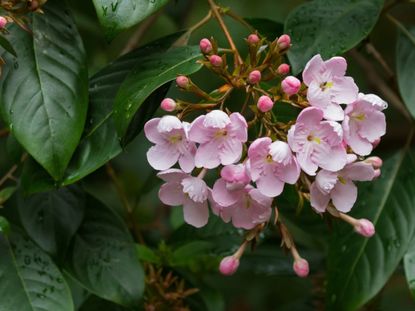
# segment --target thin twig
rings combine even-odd
[[[198,22],[192,26],[191,26],[187,32],[187,33],[191,33],[193,32],[208,22],[212,17],[212,11],[209,11],[207,15],[202,19]]]
[[[248,28],[250,32],[254,32],[255,30],[255,28],[253,27],[247,22],[242,18],[230,10],[226,10],[224,13],[238,22]]]
[[[15,180],[15,177],[13,176],[14,172],[18,169],[19,165],[25,161],[27,157],[27,153],[24,153],[20,160],[20,163],[13,165],[9,170],[0,180],[0,186],[2,185],[9,179]]]

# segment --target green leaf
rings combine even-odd
[[[161,264],[161,260],[159,256],[150,248],[146,246],[141,244],[137,244],[136,247],[137,252],[138,256],[139,259],[144,262],[147,262],[155,264]]]
[[[401,95],[411,114],[415,119],[415,89],[412,82],[413,78],[413,73],[415,69],[415,26],[413,26],[408,29],[403,28],[399,33],[397,42],[396,61],[398,82]]]
[[[57,188],[58,183],[54,181],[44,168],[39,165],[36,161],[30,158],[24,162],[21,177],[20,179],[21,183],[21,187],[24,195],[28,195]]]
[[[6,187],[1,190],[0,193],[0,205],[4,204],[15,192],[16,191],[16,187],[12,186],[8,187]]]
[[[143,294],[144,286],[144,273],[139,261],[134,243],[127,228],[122,220],[107,207],[92,197],[88,195],[87,200],[84,220],[74,239],[71,252],[67,260],[68,272],[91,292],[100,297],[125,306],[135,306]]]
[[[415,228],[415,177],[415,150],[407,146],[386,159],[382,168],[382,176],[377,180],[363,184],[359,191],[359,198],[351,213],[353,217],[370,219],[374,223],[377,233],[369,239],[362,237],[355,233],[350,225],[343,223],[337,223],[330,243],[328,269],[327,302],[330,310],[357,310],[378,293],[399,264],[409,245],[414,236]]]
[[[404,256],[404,261],[403,259],[406,279],[413,298],[415,299],[415,243],[412,241],[411,245],[408,251]]]
[[[5,218],[2,216],[0,216],[0,233],[7,236],[9,234],[10,230],[10,225],[6,218]]]
[[[14,56],[17,57],[17,54],[13,47],[10,43],[8,39],[5,36],[1,35],[0,36],[0,46],[6,50],[8,52]]]
[[[133,26],[160,9],[169,1],[167,0],[113,0],[93,0],[94,5],[101,25],[104,27],[107,38],[111,39],[120,32]]]
[[[31,237],[42,249],[51,254],[63,258],[72,238],[81,224],[83,218],[85,205],[85,195],[82,189],[78,185],[73,185],[68,187],[32,195],[26,197],[21,194],[18,198],[18,208],[22,224],[27,232]]]
[[[288,56],[292,66],[293,73],[297,74],[302,70],[309,59],[316,54],[321,54],[324,59],[343,53],[355,46],[370,33],[376,22],[383,6],[383,0],[315,0],[304,4],[293,10],[288,17],[285,24],[285,32],[291,36],[292,40],[292,46],[288,52]]]
[[[301,111],[301,109],[293,106],[287,103],[279,102],[277,102],[274,106],[272,110],[272,114],[273,114],[275,120],[279,122],[283,122],[286,123],[290,121],[295,121]]]
[[[196,62],[201,56],[199,48],[195,46],[188,46],[184,47],[179,47],[171,49],[165,52],[150,54],[141,61],[131,72],[121,86],[116,96],[114,108],[114,117],[117,130],[120,137],[124,136],[129,126],[137,111],[148,96],[149,96],[157,89],[166,83],[174,80],[178,74],[189,75],[199,70],[202,66],[200,63]]]
[[[115,97],[120,86],[131,71],[136,65],[141,63],[142,59],[148,55],[167,50],[182,34],[182,31],[159,39],[135,50],[121,57],[91,78],[90,85],[90,91],[89,116],[84,136],[74,155],[69,166],[63,183],[66,185],[74,182],[84,177],[103,165],[108,161],[122,152],[113,119],[113,106]],[[151,117],[143,111],[142,116]],[[148,119],[143,119],[144,123]]]
[[[10,236],[10,240],[0,233],[0,294],[2,298],[0,301],[0,310],[39,311],[49,310],[58,311],[73,311],[74,307],[69,289],[61,273],[52,261],[50,257],[34,244],[28,237],[23,235],[21,232],[13,231]]]
[[[263,36],[267,38],[267,40],[272,41],[277,37],[283,34],[284,29],[284,25],[278,22],[269,19],[263,18],[244,18],[244,20],[248,23]]]
[[[17,59],[6,53],[1,54],[6,62],[0,82],[0,101],[1,113],[18,141],[50,174],[55,179],[61,178],[80,139],[85,121],[87,109],[87,79],[86,56],[81,39],[72,19],[60,0],[50,0],[43,8],[45,14],[32,14],[28,16],[32,25],[33,35],[15,25],[9,28],[10,32],[10,41],[18,53]]]

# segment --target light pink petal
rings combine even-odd
[[[297,153],[296,158],[297,156],[298,163],[304,172],[306,172],[308,175],[313,176],[315,175],[318,168],[318,165],[314,162],[312,160],[311,155],[313,152],[312,144],[310,143],[306,143],[302,152]]]
[[[345,148],[341,145],[330,147],[326,143],[322,143],[314,146],[314,151],[313,156],[313,160],[322,168],[333,172],[341,170],[345,166],[347,162],[347,157]]]
[[[272,157],[273,161],[274,161],[278,163],[287,164],[291,161],[292,157],[292,153],[290,148],[288,144],[286,142],[280,141],[274,141],[269,147],[269,153]]]
[[[259,178],[256,182],[258,190],[264,195],[270,197],[275,197],[281,194],[283,190],[284,186],[284,182],[283,182],[273,173],[271,165],[266,168],[266,172],[261,176]]]
[[[357,162],[349,164],[348,164],[342,171],[341,175],[349,179],[359,181],[372,181],[375,176],[375,171],[372,165],[372,164],[364,162]]]
[[[358,132],[358,128],[355,123],[356,122],[351,120],[348,122],[343,122],[343,127],[345,135],[345,140],[347,143],[355,153],[362,156],[369,155],[373,149],[373,145],[367,140],[359,136]]]
[[[207,201],[200,203],[193,202],[192,200],[186,200],[183,204],[184,219],[186,223],[187,223],[197,228],[203,227],[207,224],[209,216],[208,203]]]
[[[265,161],[267,155],[269,150],[269,146],[271,145],[272,141],[269,137],[263,137],[255,140],[250,146],[248,150],[249,164],[249,172],[253,181],[257,180],[262,172]]]
[[[226,182],[224,179],[220,178],[215,183],[212,190],[212,197],[215,202],[224,207],[227,207],[236,203],[240,197],[241,195],[241,191],[235,190],[237,191],[230,191],[227,189]]]
[[[189,173],[194,169],[195,165],[195,160],[194,160],[196,152],[196,145],[193,143],[188,143],[188,148],[184,153],[180,155],[179,160],[179,164],[181,168],[184,172]]]
[[[242,142],[246,142],[248,138],[247,131],[248,126],[246,121],[244,117],[239,113],[232,113],[230,116],[231,124],[228,125],[229,134],[233,137],[235,137]]]
[[[347,67],[347,63],[345,59],[346,58],[335,56],[326,61],[325,62],[326,71],[328,72],[330,77],[339,76],[344,76],[346,72]]]
[[[333,102],[340,104],[347,104],[352,103],[357,100],[358,92],[358,88],[354,81],[352,77],[333,77],[333,87],[329,90],[332,97]]]
[[[388,106],[387,102],[382,99],[378,96],[373,94],[367,94],[359,93],[358,95],[358,99],[361,100],[363,100],[371,103],[376,109],[380,111],[387,108]]]
[[[144,130],[146,138],[151,142],[157,144],[161,144],[165,142],[165,141],[158,131],[157,128],[160,118],[154,118],[145,123]]]
[[[294,184],[297,182],[300,175],[301,170],[299,165],[296,159],[293,157],[291,161],[286,165],[281,167],[278,171],[278,176],[282,181],[290,184]]]
[[[252,188],[247,187],[246,190],[248,191],[250,198],[260,205],[267,208],[271,208],[271,206],[273,199],[261,193],[259,190],[252,187]]]
[[[323,194],[329,194],[335,186],[338,181],[338,176],[337,172],[332,172],[325,170],[320,170],[317,175],[314,183],[319,189]]]
[[[157,130],[161,133],[167,133],[172,131],[173,130],[181,130],[183,129],[183,125],[181,121],[175,116],[168,115],[164,115],[160,120],[157,126]]]
[[[319,189],[315,182],[311,185],[310,190],[310,201],[311,205],[316,211],[321,212],[325,212],[326,209],[330,199],[330,195],[329,194],[325,194],[319,190]]]
[[[210,142],[200,145],[196,152],[195,159],[195,163],[196,167],[204,167],[210,169],[216,168],[220,163],[219,153],[218,151],[219,147],[217,141],[210,141]]]
[[[340,124],[336,122],[332,121],[323,121],[315,132],[315,136],[326,142],[331,146],[335,146],[341,144],[343,140],[343,130]]]
[[[165,143],[167,144],[162,144],[156,145],[150,148],[147,153],[147,159],[149,163],[154,169],[159,170],[165,170],[170,168],[176,163],[178,159],[180,154],[173,144]]]
[[[162,202],[167,205],[174,206],[182,205],[185,200],[186,199],[181,187],[180,183],[173,182],[169,182],[162,185],[159,190],[159,197]]]
[[[346,183],[338,182],[334,188],[331,193],[331,198],[334,206],[341,212],[346,213],[350,211],[356,201],[357,197],[357,187],[350,180],[346,180]]]
[[[300,112],[300,113],[297,119],[297,123],[301,123],[307,126],[308,127],[313,127],[318,125],[322,119],[323,117],[323,111],[320,109],[316,107],[309,107],[304,109]]]
[[[217,129],[222,129],[226,127],[227,125],[231,123],[231,121],[228,115],[224,112],[220,110],[214,110],[206,114],[205,118],[203,122],[204,127],[211,127]]]
[[[190,128],[188,132],[189,140],[198,143],[203,144],[210,141],[212,138],[214,134],[215,129],[209,129],[205,128],[203,124],[205,117],[204,115],[197,117],[191,124]]]
[[[303,72],[303,80],[306,85],[311,85],[309,84],[313,82],[311,81],[320,81],[321,79],[321,72],[324,67],[324,63],[319,53],[312,58],[307,63]]]
[[[344,118],[344,112],[342,108],[339,104],[330,102],[323,110],[324,114],[324,118],[328,120],[337,121],[342,121]]]
[[[188,174],[184,173],[182,170],[173,168],[174,169],[169,169],[158,173],[157,176],[158,177],[166,182],[176,182],[180,183],[182,179],[188,177]]]
[[[219,157],[222,165],[229,165],[239,161],[242,155],[242,151],[243,149],[242,144],[239,140],[231,138],[227,138],[229,139],[224,140],[221,147],[219,151]]]
[[[252,208],[248,207],[243,204],[242,199],[235,204],[235,205],[233,209],[232,218],[232,223],[236,228],[251,229],[256,225],[253,221],[252,216]]]
[[[322,90],[320,86],[320,83],[316,81],[313,81],[310,85],[307,91],[307,98],[311,106],[317,107],[323,110],[331,103],[331,98],[330,93],[328,89]]]
[[[360,124],[359,130],[359,134],[362,138],[366,138],[369,142],[373,142],[382,136],[386,133],[386,123],[385,116],[382,112],[378,111],[373,111],[366,114],[364,119]]]

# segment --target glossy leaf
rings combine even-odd
[[[412,115],[415,119],[415,89],[412,82],[413,76],[415,69],[415,26],[407,29],[402,29],[399,33],[397,45],[396,58],[397,73],[398,81],[400,92],[404,101]]]
[[[125,306],[135,306],[143,294],[144,286],[144,274],[137,256],[136,250],[130,234],[123,221],[107,207],[94,198],[89,196],[87,200],[84,220],[74,239],[72,247],[67,263],[68,270],[72,276],[91,292],[100,297]]]
[[[292,70],[295,75],[302,70],[309,59],[316,54],[321,54],[324,59],[343,53],[357,45],[363,39],[367,36],[374,26],[377,20],[383,6],[383,0],[315,0],[304,4],[293,10],[288,17],[285,24],[285,32],[291,36],[292,40],[292,46],[288,52],[288,56],[292,66]]]
[[[121,31],[131,27],[143,20],[163,7],[169,0],[115,0],[93,0],[94,5],[100,22],[104,28],[107,37],[111,39]]]
[[[50,257],[34,244],[30,239],[19,232],[12,232],[9,239],[0,233],[0,293],[2,298],[0,301],[0,310],[39,311],[49,310],[58,311],[73,311],[74,307],[69,289],[61,273],[52,261]]]
[[[85,205],[85,196],[83,190],[77,185],[68,186],[68,187],[27,196],[19,195],[18,208],[22,224],[26,231],[37,244],[45,251],[55,256],[63,257],[70,242],[80,225],[83,218]]]
[[[30,14],[33,34],[29,33],[14,25],[10,29],[10,41],[18,53],[17,59],[5,52],[0,55],[6,60],[0,82],[0,99],[1,113],[18,141],[55,179],[61,178],[80,139],[85,122],[87,107],[87,79],[86,56],[81,39],[72,19],[60,0],[50,0],[44,7],[44,14]]]
[[[245,21],[251,25],[254,29],[258,31],[259,34],[267,38],[267,40],[272,41],[277,37],[283,34],[284,29],[284,25],[278,22],[269,19],[263,18],[245,18]]]
[[[0,35],[0,46],[8,52],[14,56],[17,57],[17,54],[15,50],[6,37],[2,35]]]
[[[354,217],[370,219],[374,223],[377,233],[369,239],[357,235],[350,226],[344,223],[337,223],[330,245],[328,269],[327,302],[330,310],[357,310],[378,293],[396,268],[407,250],[415,232],[415,181],[415,150],[408,147],[386,158],[382,169],[382,175],[379,180],[367,183],[360,187],[358,200],[351,213]]]
[[[0,193],[0,205],[4,204],[15,192],[16,191],[16,187],[12,186],[8,187],[6,187],[1,190]]]
[[[149,96],[157,89],[164,84],[173,80],[180,74],[189,75],[197,71],[203,66],[195,61],[201,57],[199,47],[190,46],[174,48],[162,53],[156,53],[149,55],[141,60],[141,63],[136,66],[128,76],[121,86],[116,96],[114,108],[114,117],[117,130],[120,137],[124,136],[129,126],[137,111],[146,99]]]

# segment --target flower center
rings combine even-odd
[[[365,114],[363,113],[357,113],[352,115],[353,119],[360,121],[366,120],[365,119]]]
[[[318,144],[322,143],[321,142],[320,138],[317,137],[311,134],[307,136],[307,140],[311,142],[316,142]]]
[[[219,138],[227,136],[227,130],[225,129],[221,129],[217,131],[215,135],[215,138]]]
[[[321,90],[324,91],[332,87],[333,87],[333,82],[329,81],[322,83],[320,85]]]
[[[182,141],[182,135],[178,134],[174,135],[173,135],[169,137],[169,139],[170,143],[175,144],[181,141]]]
[[[338,178],[339,182],[345,185],[347,183],[345,178],[341,177],[343,176],[338,176]]]
[[[271,155],[269,153],[266,157],[266,162],[268,163],[272,163],[273,161],[273,159]]]

